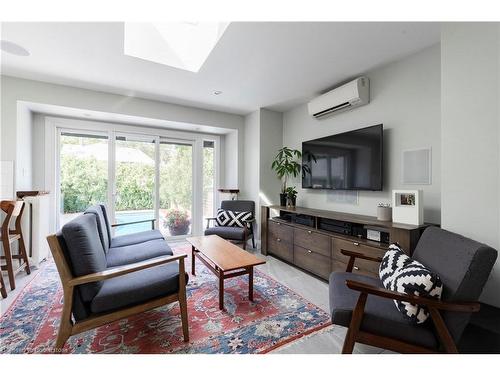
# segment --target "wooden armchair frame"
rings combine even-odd
[[[350,325],[347,332],[342,351],[343,354],[351,354],[355,343],[358,342],[402,353],[458,353],[455,343],[441,315],[440,311],[450,311],[468,313],[477,312],[480,308],[480,304],[476,302],[449,302],[413,295],[396,292],[364,283],[351,280],[346,280],[346,286],[351,289],[360,292],[356,305],[353,311]],[[428,309],[442,347],[442,351],[438,351],[425,347],[387,337],[366,332],[360,329],[368,295],[372,295],[385,298],[426,306]],[[350,257],[346,272],[352,272],[356,258],[378,262],[381,262],[382,258],[378,257],[373,257],[352,251],[345,250],[341,250],[342,254]]]
[[[255,218],[250,218],[252,219],[242,221],[246,224],[245,225],[244,237],[243,241],[232,240],[230,241],[239,243],[243,242],[243,249],[246,249],[246,244],[248,240],[249,236],[251,236],[252,242],[252,247],[255,248],[255,244],[254,231],[253,225],[255,221]],[[209,229],[211,221],[216,220],[216,217],[209,217],[211,218],[206,218],[207,222],[206,229]]]
[[[174,302],[179,301],[181,316],[184,341],[189,342],[189,336],[186,291],[186,279],[184,258],[187,258],[186,254],[174,256],[164,256],[127,265],[116,267],[99,272],[77,277],[73,277],[56,235],[49,235],[47,239],[59,273],[63,287],[64,298],[62,315],[55,347],[57,352],[62,352],[65,344],[70,336],[84,332],[112,322]],[[94,314],[83,320],[73,323],[72,316],[72,309],[74,288],[79,285],[109,279],[153,267],[173,262],[179,260],[179,289],[178,293],[156,299],[137,305],[108,313]]]

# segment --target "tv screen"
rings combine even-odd
[[[382,190],[383,125],[381,124],[308,141],[302,143],[303,163],[305,170],[302,177],[302,187],[314,189],[355,190]]]

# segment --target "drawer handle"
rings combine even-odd
[[[307,232],[308,234],[312,234],[312,231],[308,230]]]
[[[277,242],[281,242],[281,239],[279,238],[277,238]]]
[[[307,250],[307,253],[310,254],[313,252],[311,250]]]
[[[359,270],[359,267],[358,266],[354,266],[353,269],[355,270]]]
[[[357,242],[353,242],[354,247],[355,246],[359,246],[359,243]]]

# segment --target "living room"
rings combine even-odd
[[[1,22],[1,92],[0,191],[2,228],[0,350],[4,358],[38,358],[29,354],[265,354],[324,354],[328,363],[331,354],[419,353],[500,354],[500,264],[496,257],[500,244],[500,23],[473,15],[470,20],[409,18],[396,12],[391,23],[384,16],[328,20],[303,17],[299,14],[276,22],[230,14],[216,15],[203,22],[179,22],[194,17],[181,13],[167,22],[141,22],[155,15],[110,22],[90,17],[70,21],[33,16],[27,21],[16,15]],[[277,356],[280,363],[301,360],[295,356]]]

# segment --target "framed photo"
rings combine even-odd
[[[393,190],[392,194],[393,222],[414,225],[421,225],[424,223],[423,210],[423,190]]]

